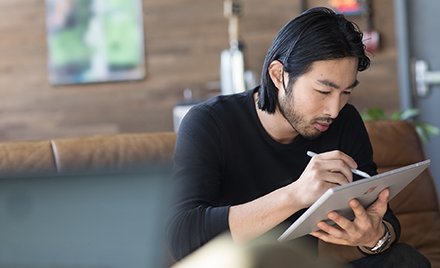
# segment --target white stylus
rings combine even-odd
[[[355,169],[351,168],[350,169],[353,173],[363,177],[366,178],[371,177],[370,175],[365,172]],[[317,154],[311,151],[307,151],[307,155],[311,157],[316,156],[314,155],[318,155]]]

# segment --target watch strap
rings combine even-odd
[[[379,240],[374,247],[371,248],[369,247],[364,246],[364,248],[373,253],[378,253],[382,251],[388,244],[391,240],[391,234],[386,224],[382,221],[383,225],[384,223],[385,231],[385,235],[380,239]]]

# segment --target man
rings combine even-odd
[[[302,14],[285,25],[274,40],[267,54],[263,68],[261,83],[256,89],[240,94],[216,97],[191,109],[180,126],[174,157],[174,190],[176,194],[175,210],[170,221],[168,236],[169,246],[175,258],[179,260],[223,232],[229,232],[236,243],[244,244],[295,220],[329,188],[357,180],[349,168],[358,168],[372,175],[376,174],[376,166],[372,159],[372,150],[366,130],[356,109],[347,103],[350,95],[358,83],[357,73],[368,68],[370,62],[365,53],[361,34],[355,25],[326,8],[314,8]],[[400,234],[399,222],[388,207],[388,190],[384,190],[374,204],[367,208],[362,207],[355,199],[349,202],[356,216],[353,222],[333,212],[328,215],[338,226],[331,226],[323,222],[318,223],[319,231],[293,242],[302,245],[307,245],[316,250],[318,259],[342,264],[349,263],[356,267],[381,267],[385,263],[392,263],[390,267],[429,267],[429,262],[412,247],[396,243]],[[306,155],[307,150],[319,153],[311,159]],[[411,255],[412,262],[404,258]]]

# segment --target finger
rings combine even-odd
[[[350,200],[349,204],[353,211],[356,219],[361,220],[361,221],[368,220],[368,217],[366,209],[360,204],[358,200],[354,199],[353,199],[351,200]]]
[[[330,240],[330,236],[328,234],[321,230],[317,230],[319,231],[315,231],[310,233],[309,234],[317,238],[327,242]]]
[[[319,154],[320,158],[324,160],[343,160],[349,167],[350,168],[354,168],[355,170],[358,166],[354,159],[341,151],[337,150],[333,150],[335,151],[331,151]]]
[[[314,236],[326,242],[333,243],[342,244],[346,244],[346,242],[344,238],[344,231],[341,229],[336,225],[332,226],[324,222],[319,222],[317,225],[319,229],[321,230],[310,233],[310,235]]]
[[[337,224],[332,228],[339,230],[338,231],[340,232],[336,232],[334,231],[330,228],[328,228],[332,235],[337,236],[341,231],[341,230],[345,231],[349,231],[353,229],[353,222],[345,217],[333,211],[333,212],[328,213],[327,217],[335,223]]]
[[[332,151],[317,155],[313,157],[311,162],[317,163],[322,170],[326,170],[332,173],[339,173],[344,175],[346,179],[346,183],[344,180],[340,181],[329,180],[329,182],[336,183],[341,185],[353,181],[353,176],[352,172],[350,168],[354,168],[358,166],[353,159],[347,155],[340,151]],[[334,178],[344,179],[344,177],[336,177]]]
[[[390,192],[388,188],[387,188],[383,190],[382,190],[379,195],[378,200],[379,201],[383,203],[388,203],[388,199]]]
[[[324,180],[329,182],[334,183],[341,185],[351,182],[352,182],[353,178],[353,175],[349,167],[345,162],[339,159],[325,160],[320,159],[317,161],[319,161],[318,165],[320,170],[326,172],[325,177],[323,177]]]

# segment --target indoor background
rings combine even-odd
[[[45,9],[45,0],[1,0],[0,8],[0,141],[32,139],[47,139],[102,134],[173,131],[173,107],[184,99],[183,95],[184,89],[191,89],[193,100],[203,100],[220,92],[220,53],[229,48],[228,35],[228,21],[223,14],[223,0],[143,0],[143,16],[146,74],[145,79],[134,81],[58,86],[51,85],[48,78]],[[393,6],[393,0],[372,0],[374,29],[380,33],[380,49],[371,56],[372,61],[371,68],[357,77],[361,82],[352,95],[351,102],[362,112],[369,107],[380,106],[389,114],[399,109],[399,96],[396,66],[396,49]],[[240,35],[245,47],[245,68],[254,72],[259,76],[266,53],[273,39],[282,26],[301,12],[304,7],[329,6],[329,0],[270,0],[242,0],[243,13],[240,19]],[[357,15],[348,17],[364,29],[368,26],[366,16]]]

